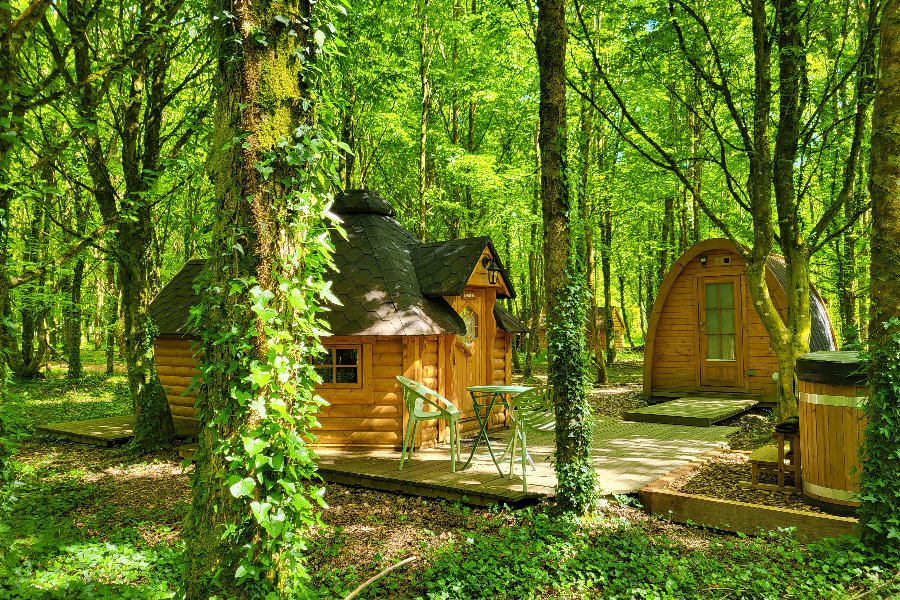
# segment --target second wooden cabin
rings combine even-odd
[[[775,402],[776,384],[771,375],[779,369],[768,334],[753,305],[746,282],[746,263],[728,239],[711,239],[699,243],[688,250],[674,263],[661,285],[650,316],[644,358],[644,396],[682,396],[712,392],[751,396],[765,402]],[[815,288],[809,290],[812,324],[810,352],[835,350],[835,333],[824,303]],[[767,288],[782,319],[786,319],[787,303],[785,291],[787,282],[784,258],[773,254],[768,261],[766,272]]]
[[[468,386],[510,384],[512,337],[527,330],[522,322],[501,307],[498,299],[516,297],[513,287],[489,236],[424,244],[395,219],[395,210],[378,194],[368,191],[349,191],[336,197],[332,211],[341,217],[347,237],[332,231],[337,271],[331,274],[332,290],[342,304],[325,314],[332,336],[322,340],[327,352],[313,361],[323,381],[315,391],[329,403],[317,416],[322,428],[315,433],[319,444],[333,446],[400,447],[408,420],[396,376],[403,375],[420,382],[448,398],[462,412],[461,427],[464,432],[478,428]],[[189,310],[201,300],[193,288],[193,280],[206,266],[205,260],[189,261],[154,300],[149,311],[160,332],[155,343],[157,369],[168,396],[173,415],[194,417],[194,394],[185,393],[197,366],[191,346],[199,339],[187,327]],[[417,446],[433,444],[447,439],[447,422],[435,420],[421,426]],[[491,419],[492,426],[504,425],[506,415],[496,410]]]

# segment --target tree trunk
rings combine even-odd
[[[132,63],[130,94],[122,113],[122,164],[127,202],[120,207],[121,218],[115,236],[118,253],[118,281],[122,322],[122,346],[135,412],[135,434],[131,444],[135,448],[152,447],[169,439],[174,433],[174,425],[165,392],[156,371],[153,344],[155,335],[153,325],[147,313],[153,292],[153,260],[151,254],[155,225],[151,200],[152,178],[159,169],[158,163],[163,115],[163,101],[169,57],[167,44],[164,36]]]
[[[416,217],[416,231],[418,236],[422,241],[426,241],[427,233],[427,207],[426,203],[427,181],[427,150],[428,118],[430,109],[432,93],[429,75],[431,56],[431,46],[428,40],[428,9],[430,0],[421,0],[419,7],[419,15],[421,26],[419,43],[420,57],[419,69],[420,73],[421,105],[419,128],[418,185],[417,193],[418,205],[418,213]]]
[[[530,236],[528,259],[530,314],[529,332],[527,341],[524,374],[525,379],[531,378],[533,373],[533,355],[539,351],[541,305],[538,290],[537,250],[538,242],[537,232],[538,226],[537,220],[540,208],[541,178],[541,158],[539,137],[540,133],[540,121],[535,128],[533,148],[534,152],[535,176],[534,189],[532,196]]]
[[[118,321],[118,295],[116,289],[115,263],[110,260],[106,264],[105,306],[106,352],[106,375],[114,375],[114,365],[116,342],[117,336],[116,329]]]
[[[872,202],[872,225],[870,279],[871,307],[869,326],[870,361],[869,368],[870,398],[865,410],[867,420],[862,457],[860,525],[861,537],[869,547],[887,556],[900,549],[898,518],[900,514],[900,498],[896,491],[896,478],[900,468],[900,398],[896,382],[900,374],[897,356],[900,345],[900,142],[896,133],[900,127],[900,1],[888,0],[885,4],[881,23],[880,60],[872,120],[870,175],[869,189]]]
[[[629,344],[630,349],[633,351],[635,347],[632,337],[629,324],[628,313],[626,306],[625,285],[625,277],[620,272],[618,276],[619,286],[619,299],[622,317],[625,331]]]
[[[209,169],[217,202],[207,291],[203,293],[201,326],[205,355],[198,366],[204,374],[198,401],[201,424],[200,447],[192,480],[193,501],[185,525],[187,563],[185,573],[186,599],[272,597],[292,597],[301,574],[298,555],[307,528],[296,515],[313,518],[300,504],[315,468],[303,444],[317,407],[313,396],[310,340],[318,347],[308,310],[292,309],[294,297],[283,289],[298,290],[305,305],[318,302],[306,288],[296,288],[328,267],[318,257],[323,248],[315,245],[322,228],[307,215],[319,217],[327,201],[317,183],[323,171],[310,162],[297,169],[298,153],[309,152],[309,139],[294,133],[314,125],[305,81],[316,73],[309,66],[315,55],[309,1],[291,2],[284,9],[261,3],[214,0],[211,14],[230,13],[231,18],[214,20],[216,113]],[[257,169],[263,159],[273,171],[269,177]],[[254,41],[257,35],[265,35],[265,47]],[[314,204],[306,199],[308,194],[322,200]],[[265,311],[273,310],[283,326]],[[253,467],[265,460],[265,471]]]
[[[571,243],[569,215],[572,209],[566,177],[566,93],[565,62],[567,35],[565,16],[565,0],[538,0],[538,23],[535,42],[540,77],[540,106],[541,192],[544,227],[544,278],[548,304],[549,380],[555,391],[556,438],[555,469],[557,476],[557,505],[560,509],[582,513],[593,507],[596,482],[596,475],[590,462],[591,436],[590,410],[584,391],[583,336],[577,336],[577,332],[583,331],[583,323],[566,323],[567,319],[585,319],[584,309],[578,310],[583,299],[569,294],[576,289],[581,297],[584,288],[568,278],[576,275],[568,270]]]
[[[66,342],[68,357],[68,363],[67,378],[76,379],[82,377],[83,373],[81,358],[82,324],[82,293],[85,262],[83,253],[75,261],[71,283],[71,295],[69,309],[67,315],[67,338]],[[76,231],[79,236],[84,236],[87,218],[87,208],[82,200],[80,188],[75,186],[73,190],[75,203]]]

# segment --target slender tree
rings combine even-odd
[[[900,138],[896,135],[900,127],[900,1],[886,0],[881,23],[880,60],[872,120],[870,175],[870,193],[872,201],[871,268],[871,309],[869,326],[870,364],[870,398],[865,411],[868,422],[862,451],[863,469],[861,480],[861,533],[864,540],[874,549],[900,551],[900,489],[897,485],[897,475],[900,471]]]

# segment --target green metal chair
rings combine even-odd
[[[436,392],[417,382],[402,376],[396,376],[400,383],[402,394],[408,416],[408,421],[403,444],[399,470],[402,470],[407,456],[407,446],[409,450],[409,458],[412,457],[414,443],[420,421],[424,421],[436,419],[445,419],[449,421],[451,464],[451,473],[456,471],[456,463],[459,457],[459,424],[460,412],[452,403]],[[424,410],[425,403],[438,410],[431,412]],[[442,402],[445,406],[440,406],[436,401]]]
[[[510,415],[513,426],[510,454],[510,465],[509,478],[512,479],[516,457],[516,449],[517,443],[521,443],[521,460],[523,476],[523,492],[527,492],[526,460],[536,471],[536,467],[527,452],[527,433],[546,433],[555,431],[555,414],[553,406],[553,388],[549,386],[534,387],[527,391],[512,397],[509,403]]]

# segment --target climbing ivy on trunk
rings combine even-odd
[[[217,207],[211,260],[199,286],[203,301],[193,316],[203,339],[198,405],[202,434],[192,483],[193,501],[184,531],[187,544],[186,599],[289,597],[304,586],[303,551],[308,530],[315,522],[311,502],[323,503],[324,488],[315,485],[313,453],[307,448],[322,400],[313,394],[317,376],[309,358],[323,350],[318,338],[326,333],[320,315],[325,298],[336,303],[322,274],[332,265],[330,237],[325,225],[337,174],[324,166],[339,150],[316,120],[317,82],[327,53],[335,42],[327,32],[328,4],[305,1],[237,3],[215,0],[211,4],[218,62],[215,85],[217,102],[210,166]]]

